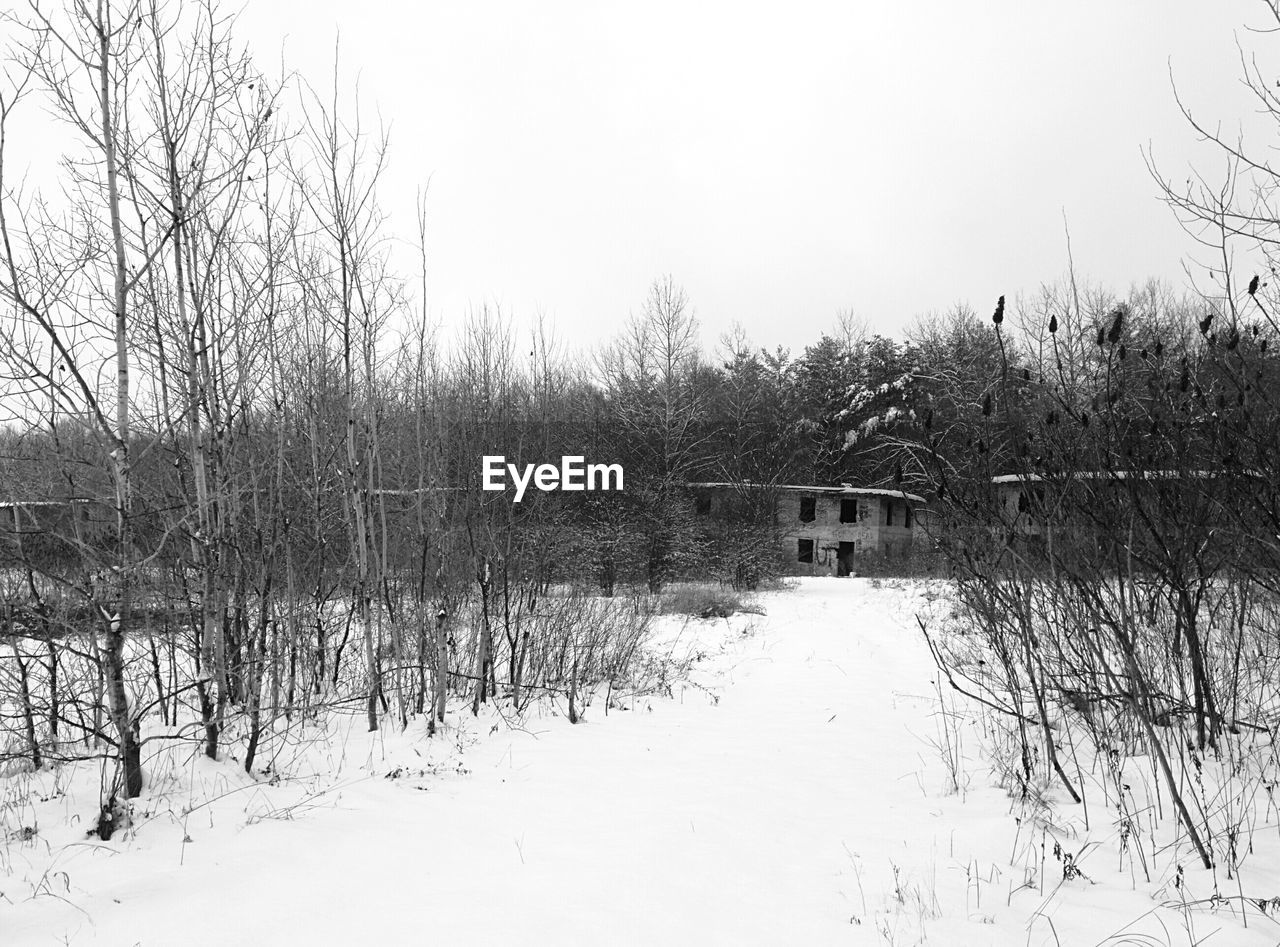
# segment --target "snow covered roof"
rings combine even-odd
[[[1070,476],[1077,480],[1105,479],[1123,480],[1132,479],[1156,480],[1189,478],[1194,479],[1203,479],[1228,473],[1224,471],[1193,470],[1189,471],[1166,470],[1136,471],[1119,470],[1115,471],[1077,471]],[[1029,474],[1009,474],[992,477],[991,483],[996,484],[1045,482],[1047,478],[1030,472]],[[1252,471],[1244,471],[1246,476],[1261,477],[1259,473]]]
[[[686,484],[688,488],[721,489],[770,489],[780,491],[812,493],[846,496],[872,496],[899,499],[919,504],[926,503],[922,497],[899,490],[876,488],[860,488],[845,484],[838,486],[797,485],[791,484],[767,484],[748,482],[695,482]]]
[[[111,501],[103,501],[86,498],[77,497],[73,498],[34,500],[16,500],[0,501],[0,509],[11,509],[15,508],[28,509],[60,507],[72,504],[78,504],[99,503],[106,504]]]

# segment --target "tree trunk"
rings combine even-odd
[[[116,131],[113,123],[114,103],[111,91],[112,29],[104,0],[98,0],[95,27],[98,37],[99,106],[114,263],[114,324],[117,388],[113,459],[117,509],[118,595],[115,615],[108,617],[104,663],[109,710],[116,733],[126,798],[137,797],[143,784],[136,722],[132,720],[124,680],[124,641],[131,617],[133,575],[131,521],[132,492],[130,458],[130,366],[128,346],[128,262],[125,250],[121,212]]]

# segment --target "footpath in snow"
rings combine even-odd
[[[877,587],[865,580],[807,580],[794,591],[763,597],[767,617],[691,624],[684,634],[702,636],[711,655],[692,685],[607,715],[599,701],[577,727],[557,716],[530,720],[523,731],[472,721],[470,733],[429,740],[420,735],[350,733],[340,787],[286,806],[285,787],[231,786],[226,797],[169,826],[156,820],[120,843],[84,843],[56,853],[38,898],[16,877],[40,860],[10,853],[11,878],[0,877],[0,944],[483,944],[1102,944],[1153,904],[1135,893],[1043,890],[1010,864],[1014,825],[1004,793],[987,785],[973,745],[968,792],[951,792],[938,749],[939,709],[932,662],[911,618],[922,594],[920,587]]]

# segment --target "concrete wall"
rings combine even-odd
[[[875,548],[881,515],[875,498],[852,498],[856,508],[856,522],[841,523],[841,497],[828,494],[807,494],[796,491],[785,491],[778,498],[777,523],[783,535],[782,546],[784,560],[795,574],[833,575],[837,573],[837,554],[840,542],[855,543],[855,557]],[[814,561],[810,564],[798,562],[798,549],[801,538],[814,541]],[[812,496],[815,500],[814,520],[809,523],[800,520],[801,499]]]
[[[807,494],[797,491],[786,491],[778,497],[777,523],[783,535],[781,551],[789,569],[798,575],[834,575],[838,573],[838,551],[840,542],[853,542],[852,567],[856,572],[856,559],[870,555],[902,556],[907,554],[922,537],[914,522],[909,528],[906,524],[906,502],[900,499],[872,496],[845,497],[831,494]],[[801,499],[807,496],[815,496],[815,516],[813,522],[801,522],[800,517]],[[802,538],[814,541],[814,560],[811,564],[798,561],[799,542]],[[846,499],[856,505],[856,522],[841,522],[841,506]]]
[[[779,550],[785,568],[790,575],[837,575],[839,571],[838,552],[841,543],[853,543],[851,569],[857,571],[856,559],[868,556],[902,556],[927,538],[914,519],[911,527],[906,526],[907,501],[897,498],[784,490],[777,494],[776,521],[781,537]],[[701,515],[713,517],[721,515],[728,495],[725,488],[711,488],[697,492],[703,505],[698,510]],[[799,540],[813,541],[813,562],[799,562]],[[801,505],[804,498],[814,499],[814,519],[807,522],[800,520]],[[851,522],[841,522],[842,503],[846,500],[854,505],[856,519]]]
[[[1024,536],[1040,536],[1042,529],[1040,521],[1030,509],[1020,511],[1019,507],[1024,491],[1037,489],[1035,486],[1016,482],[1004,482],[996,485],[998,502],[1004,516],[1014,523],[1017,533]]]
[[[908,555],[916,543],[923,539],[923,534],[915,520],[915,514],[911,513],[912,517],[911,526],[907,526],[908,505],[905,500],[889,498],[880,498],[880,525],[877,538],[880,553],[891,558]]]

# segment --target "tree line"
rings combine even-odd
[[[663,586],[686,577],[753,587],[783,569],[768,487],[794,483],[903,486],[941,510],[937,538],[975,609],[1009,578],[1009,562],[1044,564],[990,483],[1000,473],[1039,477],[1033,501],[1044,516],[1116,524],[1118,497],[1077,472],[1179,471],[1198,500],[1141,477],[1121,481],[1174,539],[1139,521],[1138,540],[1073,559],[1071,569],[1132,567],[1137,551],[1170,577],[1177,654],[1191,655],[1187,694],[1206,744],[1227,724],[1221,660],[1193,616],[1222,560],[1263,545],[1244,565],[1261,577],[1274,544],[1275,331],[1264,283],[1209,302],[1152,283],[1121,296],[1065,278],[987,317],[964,305],[916,320],[901,339],[877,333],[850,314],[798,351],[761,349],[736,329],[706,351],[692,303],[673,277],[660,277],[626,315],[612,341],[590,353],[565,344],[546,321],[524,326],[494,307],[481,307],[445,327],[428,318],[427,204],[417,206],[417,272],[397,271],[378,189],[389,146],[336,68],[327,88],[260,70],[235,39],[235,20],[213,2],[95,1],[10,19],[0,106],[0,388],[5,415],[0,433],[0,601],[6,650],[0,684],[6,766],[106,755],[119,763],[104,792],[104,828],[121,800],[141,792],[149,742],[186,739],[216,759],[233,747],[253,773],[294,720],[332,708],[358,709],[370,729],[424,715],[434,733],[451,696],[481,703],[555,693],[575,720],[593,688],[638,674],[639,643]],[[624,493],[527,494],[521,502],[481,490],[481,457],[499,454],[520,465],[575,455],[626,469]],[[45,108],[71,139],[51,189],[31,191],[9,163],[20,114]],[[702,481],[757,484],[725,518],[699,518],[684,485]],[[1045,696],[1050,686],[1028,641],[1004,647],[1013,689]],[[1223,514],[1222,496],[1246,498]]]
[[[523,330],[497,308],[481,307],[448,330],[427,318],[426,204],[418,205],[418,272],[396,271],[378,189],[389,146],[336,66],[327,87],[262,71],[235,39],[235,18],[213,2],[93,1],[6,15],[0,110],[0,404],[0,499],[4,757],[13,766],[100,755],[119,761],[104,791],[104,822],[144,785],[144,749],[155,741],[194,740],[214,759],[234,745],[251,772],[282,725],[321,708],[358,707],[371,728],[425,713],[435,728],[452,693],[478,706],[500,693],[518,704],[543,688],[568,697],[571,718],[590,685],[630,673],[654,593],[675,578],[695,576],[752,586],[778,569],[768,510],[747,502],[739,515],[711,525],[697,520],[682,486],[699,478],[766,483],[877,478],[884,464],[874,448],[847,443],[849,386],[875,393],[905,370],[901,345],[845,325],[798,354],[759,351],[738,333],[708,357],[691,304],[672,277],[658,278],[612,342],[594,354],[570,350],[545,323]],[[571,454],[625,466],[624,494],[532,495],[519,504],[480,489],[480,458],[489,453],[532,464]],[[49,185],[35,190],[14,163],[26,142],[11,137],[31,113],[48,112],[67,141]]]

